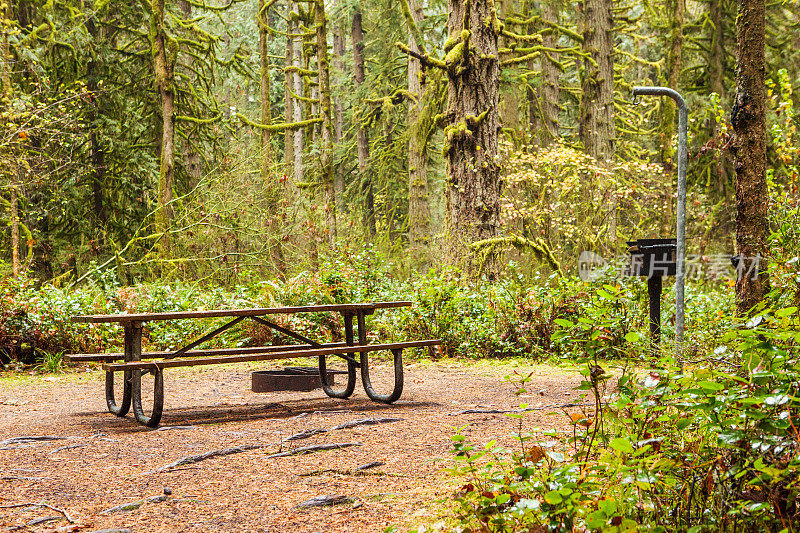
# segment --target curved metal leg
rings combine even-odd
[[[325,356],[319,356],[319,365],[320,379],[323,390],[329,397],[345,399],[351,396],[354,391],[356,383],[356,365],[348,361],[347,376],[347,384],[343,390],[339,391],[334,390],[327,381],[327,377]]]
[[[361,353],[361,375],[362,381],[366,394],[371,400],[384,403],[392,403],[399,399],[402,393],[404,382],[402,360],[402,349],[392,349],[394,369],[394,387],[391,393],[387,394],[379,394],[373,389],[370,378],[368,364],[368,353]]]
[[[327,381],[326,362],[326,356],[319,356],[319,367],[320,379],[323,390],[329,397],[344,399],[349,397],[353,394],[356,383],[356,365],[348,361],[347,370],[347,384],[343,390],[339,391],[334,390]],[[346,343],[353,346],[353,329],[352,314],[344,314]],[[350,354],[352,358],[356,354]]]
[[[157,368],[155,371],[153,403],[152,411],[149,417],[145,412],[142,405],[141,390],[142,374],[147,371],[137,369],[132,371],[132,403],[134,415],[136,419],[139,423],[148,427],[154,428],[158,426],[163,414],[163,370]]]
[[[130,411],[132,393],[131,372],[126,370],[123,374],[124,378],[123,385],[123,394],[121,404],[117,405],[116,403],[114,387],[114,372],[110,371],[106,372],[105,384],[106,398],[107,405],[109,412],[119,417],[123,417]]]

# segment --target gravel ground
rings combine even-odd
[[[369,402],[359,385],[351,400],[329,399],[322,391],[258,394],[250,392],[250,371],[263,368],[254,364],[170,369],[165,372],[165,410],[161,430],[150,430],[137,425],[131,416],[119,419],[107,412],[103,395],[103,374],[97,370],[46,376],[0,376],[0,489],[0,531],[129,531],[378,532],[393,524],[403,529],[432,518],[441,510],[456,482],[442,471],[448,466],[451,437],[459,426],[472,441],[483,444],[494,438],[503,444],[514,445],[509,436],[518,422],[500,413],[459,413],[470,408],[516,409],[521,402],[545,406],[566,404],[576,399],[577,372],[549,366],[529,366],[513,363],[472,365],[467,364],[406,364],[406,386],[402,399],[390,406]],[[558,408],[528,412],[526,428],[567,429],[567,418]],[[244,451],[158,471],[181,458],[237,447],[251,447]],[[534,372],[528,395],[515,396],[515,386],[501,381],[511,371]],[[313,445],[342,443],[359,445],[301,455],[270,458],[275,453]],[[324,496],[343,496],[341,504],[322,507],[298,507],[300,503]],[[332,430],[337,425],[366,418],[402,420]],[[23,436],[54,436],[58,440],[6,441]],[[325,429],[304,439],[280,442],[291,435]],[[383,464],[359,471],[357,467],[377,462]]]

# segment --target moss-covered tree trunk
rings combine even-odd
[[[711,0],[709,4],[709,16],[711,20],[711,44],[708,56],[709,91],[719,95],[721,104],[727,108],[727,91],[725,85],[725,74],[727,70],[727,64],[725,46],[725,21],[723,13],[723,0]],[[730,160],[727,150],[720,149],[717,171],[717,178],[714,182],[715,188],[718,192],[724,193],[728,188],[731,178]],[[716,147],[722,147],[727,141],[723,139],[720,125],[714,122],[711,133]]]
[[[372,238],[376,232],[374,205],[374,197],[372,179],[372,175],[368,167],[369,153],[369,141],[366,129],[359,118],[359,123],[356,134],[359,177],[362,183],[363,207],[363,225],[368,238]],[[355,86],[357,91],[361,89],[365,80],[364,45],[363,41],[364,37],[362,25],[362,13],[360,7],[356,7],[353,11],[351,33],[353,56]]]
[[[615,136],[613,98],[613,19],[611,0],[583,0],[583,25],[584,51],[589,57],[584,60],[584,70],[581,82],[582,92],[580,111],[579,135],[587,153],[602,162],[611,161],[614,156],[614,142]]]
[[[259,30],[260,77],[261,125],[271,125],[270,85],[269,42],[268,15],[268,8],[266,0],[259,0],[258,7],[257,22]],[[271,182],[269,171],[272,156],[271,151],[271,133],[269,129],[260,129],[261,157],[261,178],[263,183],[267,184]]]
[[[11,232],[11,245],[12,275],[16,278],[20,273],[19,250],[19,223],[17,177],[18,171],[14,163],[15,157],[13,148],[7,145],[3,149],[9,153],[3,154],[4,166],[0,171],[5,174],[9,182],[10,196],[9,209]],[[12,29],[13,13],[10,0],[6,0],[0,23],[2,23],[2,70],[2,104],[4,112],[10,106],[13,96],[12,80],[11,76],[13,60],[9,42],[9,34]]]
[[[614,83],[613,38],[613,23],[612,0],[583,0],[583,25],[584,51],[588,56],[584,61],[584,70],[581,82],[582,92],[580,111],[579,136],[587,153],[598,160],[601,165],[610,165],[615,153],[615,134],[613,96]],[[616,241],[617,223],[616,209],[618,204],[612,190],[604,200],[604,209],[607,213],[606,241],[613,247]],[[582,183],[583,188],[592,187],[590,183]]]
[[[333,45],[334,43],[334,65],[336,69],[336,75],[338,80],[344,80],[345,64],[344,58],[346,53],[344,24],[340,21],[334,34]],[[344,117],[343,94],[339,90],[334,97],[335,121],[334,125],[335,139],[335,144],[338,145],[343,141],[344,121]],[[337,213],[340,218],[345,211],[345,185],[344,168],[342,164],[337,164],[335,175],[335,189]]]
[[[733,149],[736,178],[736,240],[740,274],[736,282],[737,308],[740,314],[745,314],[764,298],[770,288],[764,262],[767,233],[766,140],[765,33],[765,0],[740,0],[737,21],[737,56],[736,93],[731,113],[731,121],[734,131]]]
[[[160,241],[162,254],[166,257],[170,255],[171,241],[169,233],[173,218],[173,210],[172,206],[175,166],[175,155],[174,136],[175,132],[174,113],[175,102],[174,81],[174,64],[177,53],[177,43],[169,40],[165,30],[165,0],[152,0],[152,16],[150,26],[150,40],[152,47],[152,62],[155,79],[155,86],[160,98],[160,112],[162,119],[160,151],[160,166],[156,220],[158,233],[164,233]]]
[[[427,150],[428,138],[426,125],[421,123],[424,102],[423,97],[426,90],[426,75],[423,71],[420,60],[409,54],[408,61],[408,92],[417,99],[409,102],[407,121],[409,128],[409,173],[408,210],[409,216],[408,235],[413,255],[420,255],[429,244],[430,234],[430,214],[428,180],[427,174],[428,154]],[[412,19],[418,25],[424,18],[421,0],[409,0],[409,8]],[[421,53],[413,34],[410,29],[409,46],[416,53]]]
[[[665,83],[667,87],[677,90],[681,71],[683,67],[683,60],[684,24],[686,7],[685,0],[669,0],[666,5],[669,19],[668,33],[666,41],[667,51],[665,70]],[[676,131],[677,109],[671,99],[662,99],[661,145],[660,156],[662,165],[668,170],[675,168],[673,161],[675,150],[673,141]]]
[[[293,45],[293,50],[294,54],[293,61],[293,78],[294,94],[298,97],[304,94],[304,84],[300,74],[300,70],[303,66],[303,39],[298,35],[301,27],[300,20],[299,8],[295,6],[291,15],[292,28],[290,32],[295,34]],[[295,183],[300,183],[305,181],[305,171],[303,157],[304,137],[305,129],[299,128],[294,131],[293,148],[294,166],[293,170]],[[303,119],[303,106],[298,98],[293,98],[293,122],[301,122]]]
[[[86,69],[86,86],[89,93],[88,123],[90,148],[90,158],[92,169],[92,202],[95,218],[101,227],[106,224],[108,214],[105,206],[104,195],[106,171],[105,151],[100,141],[101,133],[101,128],[99,123],[101,94],[98,89],[102,74],[98,70],[100,44],[102,40],[101,33],[95,22],[95,17],[88,17],[85,22],[85,28],[92,41],[91,45],[95,51],[88,59]]]
[[[446,117],[450,123],[446,128],[445,155],[447,160],[450,231],[456,253],[474,241],[490,238],[497,234],[500,214],[499,195],[500,191],[498,141],[500,126],[498,113],[499,97],[498,23],[493,0],[450,0],[448,21],[449,39],[445,46],[445,64],[448,76],[448,98]]]
[[[289,68],[293,65],[294,49],[294,39],[291,34],[293,28],[291,3],[287,1],[286,12],[286,44],[284,66],[284,122],[289,123],[294,122],[294,102],[292,96],[294,81],[294,72]],[[293,175],[294,154],[293,153],[294,131],[288,128],[284,130],[284,164],[287,181],[294,182]]]
[[[336,205],[336,197],[334,179],[335,170],[334,159],[334,130],[332,112],[332,104],[330,82],[330,62],[327,41],[327,24],[324,0],[316,0],[315,9],[316,42],[319,90],[319,111],[322,117],[322,147],[320,155],[321,175],[324,190],[326,223],[329,245],[335,246],[337,234]]]
[[[560,69],[554,57],[549,53],[545,52],[541,59],[541,84],[539,88],[539,98],[541,113],[541,128],[539,134],[539,144],[544,147],[548,146],[559,138],[559,89]],[[559,11],[553,7],[553,0],[544,0],[541,4],[541,15],[543,20],[557,24],[559,20]],[[551,28],[542,34],[542,45],[547,49],[558,49],[558,33]]]

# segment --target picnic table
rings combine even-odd
[[[356,369],[360,371],[362,384],[368,397],[375,402],[392,403],[401,396],[403,388],[402,351],[407,348],[434,346],[442,342],[437,339],[371,344],[367,342],[366,316],[373,314],[376,310],[411,306],[411,302],[401,301],[284,307],[127,314],[74,316],[71,320],[78,323],[117,323],[124,327],[124,353],[71,354],[66,357],[75,362],[104,362],[106,400],[109,412],[124,418],[132,406],[135,418],[140,424],[150,427],[157,427],[162,417],[164,401],[163,372],[165,368],[285,359],[301,357],[317,357],[322,388],[327,395],[334,398],[348,398],[353,394],[356,383]],[[230,318],[224,324],[174,351],[142,352],[142,335],[146,324],[155,321],[204,319],[221,317]],[[320,343],[264,317],[288,314],[330,312],[342,314],[344,326],[344,342]],[[249,319],[292,338],[301,344],[205,349],[199,347],[245,319]],[[368,352],[391,351],[393,358],[394,381],[392,391],[387,394],[377,393],[370,380]],[[347,382],[343,389],[336,389],[328,382],[327,357],[343,358],[347,365]],[[151,411],[147,413],[142,402],[142,376],[148,372],[154,374],[154,391]],[[114,383],[115,372],[123,372],[122,400],[117,404]]]

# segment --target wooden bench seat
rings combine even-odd
[[[287,345],[229,348],[194,350],[187,351],[175,357],[203,357],[221,355],[258,354],[290,350],[302,350],[316,348],[322,348],[346,346],[346,342],[336,342],[317,345],[304,344],[298,345]],[[64,358],[72,362],[112,362],[124,359],[124,353],[118,353],[82,354],[65,354]],[[168,351],[151,351],[140,354],[143,360],[147,359],[168,358],[174,354],[174,352]]]
[[[298,349],[262,353],[242,354],[217,357],[202,357],[191,359],[173,359],[154,361],[136,361],[132,362],[107,364],[103,365],[103,369],[110,372],[137,369],[143,370],[190,366],[210,365],[219,364],[258,361],[287,359],[301,357],[308,357],[380,351],[384,350],[391,351],[419,347],[433,346],[442,343],[436,339],[380,344],[345,346],[334,346],[296,350]]]

